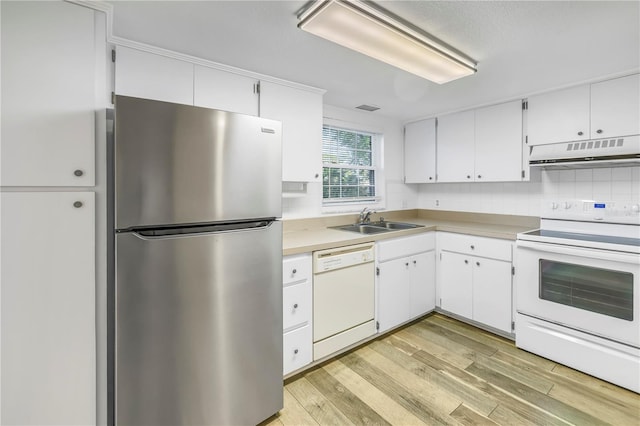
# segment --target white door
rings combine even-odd
[[[0,194],[1,204],[1,324],[2,392],[1,394],[2,424],[95,424],[96,418],[95,224],[94,192],[34,192],[28,193],[4,192]]]
[[[209,108],[258,116],[259,98],[257,88],[258,80],[256,79],[212,68],[199,65],[194,65],[194,105]]]
[[[191,63],[126,47],[119,46],[117,50],[115,70],[115,93],[121,95],[169,102],[189,105],[193,105],[194,81],[194,65]]]
[[[97,87],[104,88],[106,81],[104,69],[100,69],[100,63],[106,69],[105,34],[95,31],[99,12],[65,2],[2,2],[1,41],[2,106],[0,160],[0,184],[4,186],[94,186],[95,109],[107,106],[98,104]]]
[[[438,172],[437,179],[438,182],[470,182],[474,181],[475,134],[475,111],[471,110],[449,115],[438,117],[437,141],[437,168]]]
[[[429,119],[407,124],[405,127],[404,144],[404,153],[405,183],[435,183],[436,179],[436,119]]]
[[[283,181],[304,182],[320,182],[322,174],[322,95],[315,93],[269,82],[264,81],[260,82],[260,116],[266,118],[282,121],[282,147]]]
[[[410,317],[414,318],[432,310],[435,308],[435,250],[413,256],[409,260],[410,313]]]
[[[394,327],[406,321],[410,318],[410,293],[408,277],[409,265],[409,261],[407,257],[385,262],[379,264],[380,274],[378,278],[378,284],[377,301],[378,311],[377,320],[379,324],[379,332],[381,333]]]
[[[473,258],[473,319],[479,322],[508,333],[511,333],[512,309],[511,268],[511,262],[501,261],[483,258]]]
[[[485,181],[489,182],[504,181],[520,181],[522,177],[522,102],[518,100],[484,108],[477,109],[475,113],[475,181]]]
[[[441,252],[440,268],[440,287],[441,309],[461,316],[467,318],[472,319],[472,257],[462,254],[447,252]]]
[[[590,131],[590,88],[588,84],[576,87],[528,97],[527,125],[528,145],[537,145],[568,141],[576,141],[589,139]]]
[[[591,85],[591,138],[597,138],[621,136],[640,134],[640,73],[628,76],[598,83]]]

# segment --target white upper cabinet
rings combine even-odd
[[[2,104],[0,162],[0,185],[5,186],[93,186],[95,179],[95,136],[94,119],[96,109],[108,106],[99,103],[106,86],[106,48],[103,13],[65,2],[2,2],[1,27],[1,48]]]
[[[589,139],[589,117],[590,89],[588,84],[571,88],[529,97],[528,102],[527,123],[528,145],[535,145],[546,144],[565,141],[575,141]]]
[[[253,78],[216,69],[199,65],[195,65],[194,76],[194,105],[197,106],[251,115],[258,116],[259,112],[259,98],[257,87],[259,81]]]
[[[404,145],[404,153],[405,183],[435,183],[436,179],[436,119],[428,119],[416,122],[409,123],[405,126]]]
[[[518,181],[522,179],[522,152],[523,148],[522,133],[522,101],[518,100],[493,106],[477,109],[475,113],[475,181],[495,182],[500,181]]]
[[[437,165],[438,169],[437,182],[474,182],[475,145],[475,111],[471,110],[458,113],[446,115],[438,118],[437,147]]]
[[[322,146],[322,94],[312,92],[274,83],[263,81],[260,84],[260,116],[266,118],[277,120],[282,122],[283,181],[302,182],[320,182],[322,174],[322,160],[321,156]]]
[[[116,58],[115,77],[115,94],[190,105],[194,103],[194,64],[187,62],[118,45]]]
[[[633,75],[597,83],[591,85],[591,135],[592,139],[640,134],[640,74]]]
[[[640,133],[640,74],[633,75],[533,96],[528,99],[527,125],[528,145],[534,145],[631,135]]]
[[[438,117],[437,128],[437,182],[478,182],[519,181],[523,180],[522,102],[519,100],[510,102]]]

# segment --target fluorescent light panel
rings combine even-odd
[[[459,55],[434,41],[394,20],[362,2],[355,0],[351,1],[327,0],[319,1],[300,16],[299,28],[336,43],[439,84],[445,83],[475,73],[475,63]]]

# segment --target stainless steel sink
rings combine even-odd
[[[370,224],[351,224],[349,225],[337,226],[332,228],[346,231],[355,232],[363,234],[374,234],[388,232],[392,230],[387,228],[378,226],[374,226]]]
[[[361,223],[332,227],[331,228],[364,234],[374,234],[388,232],[396,230],[402,230],[423,227],[422,225],[400,222],[392,222],[385,221],[381,222]]]
[[[401,230],[418,228],[420,227],[424,227],[424,225],[420,225],[416,224],[400,222],[385,221],[383,222],[376,222],[370,223],[371,226],[382,227],[392,230]]]

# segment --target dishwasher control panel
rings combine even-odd
[[[314,273],[319,273],[374,261],[374,243],[368,243],[343,247],[313,252],[314,263]]]

